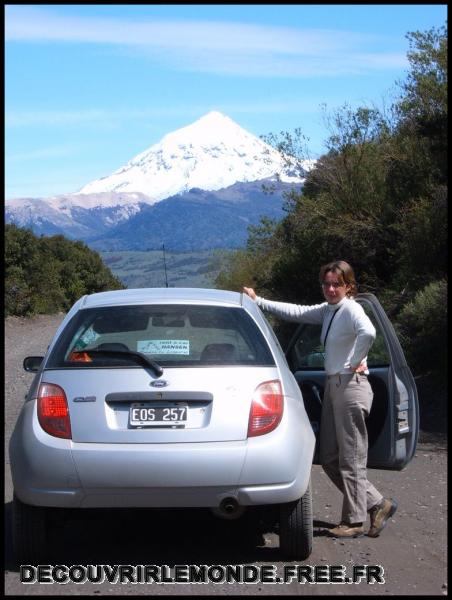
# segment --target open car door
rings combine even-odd
[[[419,409],[416,385],[393,327],[377,298],[373,294],[363,293],[356,296],[355,300],[361,304],[375,327],[377,334],[368,356],[369,379],[374,395],[372,407],[367,422],[369,444],[368,467],[382,469],[401,470],[410,462],[416,449],[419,427]],[[324,359],[323,348],[320,343],[320,325],[300,324],[290,342],[285,355],[301,389],[307,411],[317,439],[314,463],[319,464],[318,443],[321,419],[322,401],[325,382]]]

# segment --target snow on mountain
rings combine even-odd
[[[249,182],[273,177],[278,174],[283,182],[301,183],[303,179],[288,169],[281,154],[275,149],[241,127],[228,117],[216,111],[212,111],[191,124],[166,135],[156,144],[138,155],[112,174],[87,184],[77,194],[85,194],[108,192],[140,192],[148,197],[147,202],[151,204],[171,196],[196,188],[207,190],[218,190],[232,185],[237,182]],[[307,170],[311,165],[306,161],[304,166]]]
[[[74,199],[72,195],[58,196],[50,198],[18,198],[5,201],[5,221],[24,228],[30,228],[37,234],[51,235],[56,234],[62,234],[70,238],[83,239],[91,238],[94,232],[101,233],[129,219],[141,210],[140,194],[113,194],[102,194],[84,195]]]
[[[6,206],[12,210],[17,214],[23,214],[24,217],[39,213],[45,207],[46,211],[56,211],[62,215],[66,215],[70,218],[73,207],[79,207],[85,209],[92,209],[101,206],[105,208],[118,206],[120,203],[124,208],[124,213],[129,214],[138,210],[139,203],[149,199],[142,194],[138,193],[128,194],[106,193],[96,193],[92,194],[67,194],[54,196],[46,198],[18,198],[6,200]]]

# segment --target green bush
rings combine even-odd
[[[447,281],[443,279],[429,284],[417,293],[412,301],[405,305],[398,316],[396,325],[409,365],[417,376],[425,376],[434,373],[438,379],[445,380],[447,369],[446,363],[447,327]]]
[[[20,228],[14,225],[6,224],[5,230],[5,316],[27,316],[35,314],[49,314],[68,310],[77,299],[83,295],[125,287],[104,264],[100,256],[81,242],[69,240],[60,235],[38,238],[29,230]]]

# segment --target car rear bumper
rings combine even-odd
[[[14,490],[20,501],[31,505],[80,508],[123,507],[218,507],[224,498],[233,498],[242,506],[270,504],[289,502],[303,496],[309,482],[314,444],[314,437],[310,428],[292,435],[290,419],[284,420],[276,430],[267,435],[240,441],[166,444],[108,444],[78,443],[50,436],[41,429],[33,417],[33,403],[29,403],[19,420],[33,419],[34,426],[26,429],[33,434],[25,438],[21,431],[20,420],[11,439],[10,449]]]
[[[310,467],[290,482],[261,485],[176,486],[154,487],[105,487],[101,488],[77,486],[63,489],[55,487],[39,487],[30,485],[30,481],[19,477],[14,477],[14,488],[16,494],[22,502],[33,505],[73,508],[142,507],[218,507],[225,498],[234,498],[240,506],[245,506],[283,503],[297,499],[303,495],[309,482]]]
[[[196,507],[217,508],[224,500],[234,498],[239,506],[253,506],[284,503],[297,499],[303,495],[307,488],[308,482],[293,481],[287,484],[277,484],[269,486],[254,486],[231,488],[226,486],[195,488],[130,488],[92,489],[88,490],[78,489],[65,490],[46,488],[32,488],[28,486],[18,486],[15,493],[23,503],[40,506],[67,508],[152,508],[185,508]]]

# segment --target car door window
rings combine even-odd
[[[374,313],[370,306],[361,304],[361,305],[374,326],[376,331],[376,337],[369,351],[367,361],[368,367],[387,367],[390,363],[390,357],[386,341],[383,334],[379,323],[376,321]]]
[[[291,352],[291,364],[295,370],[311,369],[314,368],[321,370],[324,368],[324,351],[323,346],[320,342],[321,325],[304,325],[302,329],[302,333],[295,343]]]

